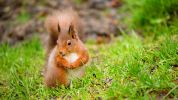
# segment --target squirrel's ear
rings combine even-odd
[[[58,32],[60,32],[60,27],[58,22]]]
[[[77,38],[74,27],[73,25],[70,25],[68,33],[69,33],[69,34],[73,39],[77,39]]]

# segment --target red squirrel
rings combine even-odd
[[[55,12],[52,16],[47,17],[45,24],[49,34],[48,44],[46,55],[46,60],[47,60],[45,69],[44,74],[44,81],[46,86],[50,87],[54,87],[58,85],[70,86],[69,85],[72,78],[79,78],[83,76],[84,75],[85,67],[86,66],[82,66],[87,63],[89,59],[89,56],[87,48],[84,45],[81,40],[80,40],[78,35],[81,30],[81,25],[79,19],[79,17],[76,12],[71,9],[70,10],[68,9],[69,10],[64,10],[59,12]]]

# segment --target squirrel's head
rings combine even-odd
[[[76,52],[76,51],[79,46],[79,38],[77,34],[77,32],[74,27],[73,25],[70,25],[68,29],[66,30],[61,31],[63,30],[61,30],[59,24],[58,26],[58,32],[60,33],[57,41],[57,46],[59,55],[64,56],[70,54],[68,53]]]

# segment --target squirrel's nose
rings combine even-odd
[[[59,53],[61,56],[65,56],[65,53],[64,53],[60,51]]]

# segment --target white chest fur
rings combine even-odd
[[[80,67],[76,69],[67,69],[68,73],[68,79],[72,79],[71,80],[76,78],[80,78],[84,75],[85,67],[86,66],[81,66],[83,67]]]
[[[72,69],[67,69],[68,73],[68,77],[69,79],[78,78],[82,77],[83,73],[84,73],[85,67],[78,67],[80,68]],[[74,62],[79,58],[77,54],[78,53],[72,53],[64,57],[69,63],[73,63]]]
[[[72,53],[63,57],[69,62],[70,63],[71,63],[75,62],[78,58],[78,57],[77,53]]]

